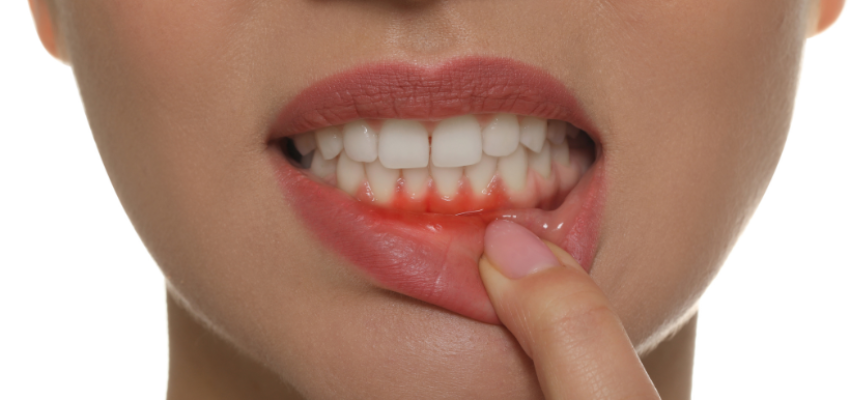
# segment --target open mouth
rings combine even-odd
[[[399,210],[461,215],[512,208],[536,208],[552,210],[560,206],[595,159],[595,144],[587,134],[567,122],[512,114],[459,115],[441,121],[391,120],[356,120],[340,126],[333,126],[285,138],[280,143],[282,151],[291,163],[317,182],[339,188],[357,200]]]
[[[287,106],[272,129],[269,142],[284,195],[319,240],[355,265],[380,287],[419,299],[483,322],[499,322],[478,276],[477,261],[483,251],[483,233],[487,224],[496,219],[511,219],[569,251],[589,271],[595,251],[603,181],[603,153],[596,134],[563,84],[538,69],[511,60],[491,58],[464,58],[429,68],[400,63],[375,65],[337,75],[309,87]]]

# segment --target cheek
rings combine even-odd
[[[801,2],[716,1],[683,3],[645,10],[636,5],[623,4],[617,14],[622,18],[606,36],[621,38],[609,44],[600,43],[600,74],[607,82],[596,99],[610,109],[601,118],[610,134],[606,148],[609,164],[610,192],[594,276],[616,305],[636,345],[655,340],[693,306],[720,266],[763,195],[781,153],[790,120],[805,27]]]

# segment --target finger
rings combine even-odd
[[[495,221],[488,226],[485,235],[485,253],[479,264],[481,276],[491,300],[501,321],[516,338],[526,353],[533,359],[539,381],[547,399],[659,399],[658,395],[641,363],[620,322],[603,293],[576,261],[563,250],[553,245],[549,247],[527,229],[508,221]]]

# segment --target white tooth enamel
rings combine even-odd
[[[516,149],[519,143],[519,124],[516,115],[512,114],[497,114],[488,125],[484,128],[482,132],[483,152],[488,155],[496,157],[506,156],[513,153]]]
[[[444,168],[431,165],[430,173],[439,194],[444,197],[449,198],[453,198],[457,193],[458,186],[463,173],[463,168],[457,167]]]
[[[310,169],[312,173],[321,178],[326,178],[336,172],[337,164],[337,160],[338,159],[334,158],[327,160],[322,156],[313,152]]]
[[[519,191],[525,188],[527,175],[528,163],[525,147],[518,147],[516,151],[511,155],[499,158],[497,169],[503,181],[510,190]]]
[[[532,152],[528,155],[529,159],[528,163],[530,168],[538,172],[543,179],[548,179],[551,173],[551,150],[548,141],[544,141],[541,151],[537,153]]]
[[[378,203],[388,203],[393,200],[397,184],[400,174],[400,170],[396,169],[391,169],[384,167],[380,161],[375,161],[365,165],[365,170],[372,194]]]
[[[339,160],[337,164],[337,186],[344,191],[352,195],[356,195],[362,184],[365,179],[365,173],[363,164],[359,162],[354,161],[347,156],[346,152],[342,152],[339,157]]]
[[[482,139],[480,125],[474,116],[469,115],[450,118],[442,121],[436,127],[432,133],[431,150],[431,160],[433,166],[446,168],[451,167],[461,167],[478,163],[482,155]]]
[[[343,140],[345,152],[353,161],[362,162],[372,162],[376,160],[378,155],[377,150],[378,141],[376,132],[363,120],[359,120],[346,124],[343,129]]]
[[[568,142],[564,141],[563,143],[559,144],[552,144],[552,157],[553,161],[561,165],[565,166],[569,166],[570,162]]]
[[[493,157],[485,154],[479,163],[465,167],[465,174],[469,181],[472,189],[474,193],[479,194],[484,192],[491,181],[496,171],[498,158]]]
[[[520,125],[520,142],[529,149],[536,153],[539,153],[543,147],[546,138],[547,128],[546,120],[534,117],[524,117]]]
[[[378,154],[380,161],[385,167],[397,169],[408,168],[424,168],[428,166],[430,145],[427,131],[421,123],[415,121],[391,119],[384,122],[379,134],[378,147]]]
[[[337,157],[340,152],[343,148],[342,132],[336,127],[328,127],[318,130],[316,133],[316,141],[321,154],[324,159],[329,160]]]
[[[406,169],[402,170],[402,174],[404,190],[408,195],[410,197],[415,199],[420,198],[426,194],[427,194],[427,185],[430,175],[427,168],[417,168],[413,169]]]
[[[566,137],[567,129],[567,124],[565,121],[555,120],[549,120],[547,130],[547,139],[554,144],[560,144],[564,142]]]
[[[316,141],[315,136],[313,132],[309,132],[307,133],[303,133],[292,137],[295,146],[298,151],[301,155],[306,155],[315,150],[316,146]]]

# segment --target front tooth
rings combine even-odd
[[[372,162],[376,160],[378,155],[377,150],[378,141],[376,132],[363,120],[347,123],[343,129],[343,140],[345,152],[353,161],[362,162]]]
[[[546,120],[534,117],[524,117],[520,125],[520,142],[535,153],[539,153],[543,148],[547,132],[547,125]]]
[[[547,139],[554,144],[560,144],[564,142],[566,137],[567,129],[567,124],[565,121],[555,120],[549,120],[547,130]]]
[[[301,155],[306,155],[315,150],[316,146],[316,140],[315,136],[313,132],[309,132],[307,133],[303,133],[292,137],[295,146],[298,151]]]
[[[337,164],[337,185],[339,188],[352,195],[356,195],[357,192],[365,179],[365,173],[363,164],[352,160],[344,151],[339,155],[339,160]]]
[[[457,167],[452,167],[448,168],[438,167],[432,165],[430,169],[431,176],[436,186],[438,193],[445,198],[453,198],[457,193],[458,186],[463,173],[463,168]]]
[[[430,145],[427,131],[421,123],[415,121],[392,119],[384,122],[379,134],[378,147],[378,156],[384,167],[398,169],[406,168],[423,168],[428,166]]]
[[[320,156],[314,153],[312,159],[310,170],[317,176],[324,179],[336,172],[337,166],[337,159],[333,158],[327,161],[323,156]]]
[[[569,151],[569,147],[566,141],[560,144],[552,144],[552,159],[557,163],[564,166],[569,166],[570,162]]]
[[[417,168],[413,169],[406,169],[402,170],[403,185],[405,193],[410,197],[415,199],[420,198],[427,193],[427,183],[430,176],[427,168]]]
[[[482,154],[482,138],[480,126],[476,118],[470,115],[450,118],[442,121],[435,127],[432,135],[431,148],[431,159],[433,166],[446,168],[453,167],[461,167],[475,164],[480,161]]]
[[[384,167],[380,161],[375,161],[365,165],[365,171],[374,199],[379,203],[386,204],[393,200],[400,172],[398,169],[391,169]]]
[[[500,158],[498,162],[498,171],[507,187],[515,192],[524,189],[526,182],[528,163],[526,152],[524,147],[518,147],[513,154]]]
[[[330,127],[321,129],[316,132],[316,138],[317,144],[323,158],[327,160],[335,158],[343,148],[343,136],[338,127]]]
[[[485,154],[479,163],[465,167],[465,174],[469,181],[473,192],[480,194],[485,192],[495,173],[497,168],[497,163],[498,159],[494,157]]]
[[[484,129],[482,133],[483,151],[488,155],[496,157],[506,156],[513,153],[516,149],[519,143],[519,124],[516,115],[512,114],[497,114],[492,120]]]
[[[537,153],[532,152],[529,156],[529,167],[538,172],[543,179],[548,179],[551,173],[551,152],[549,142],[544,142],[541,151]]]

